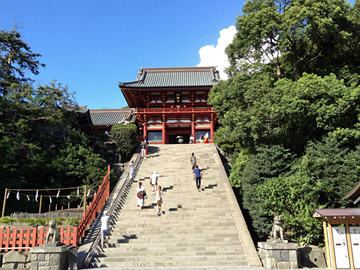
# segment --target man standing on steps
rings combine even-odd
[[[195,165],[195,168],[193,172],[194,174],[195,179],[196,177],[196,185],[199,192],[200,192],[201,184],[202,173],[198,166],[199,165]]]
[[[158,173],[155,171],[154,171],[150,178],[150,184],[153,188],[153,192],[155,192],[157,190],[158,182],[158,178],[163,175],[156,174]]]
[[[104,248],[105,238],[108,244],[108,239],[110,239],[109,234],[110,236],[109,223],[112,218],[112,217],[108,212],[108,210],[105,210],[102,217],[101,218],[101,244],[102,248]]]
[[[194,171],[196,163],[196,158],[193,152],[190,159],[192,166],[192,171]]]
[[[130,181],[133,181],[134,177],[134,161],[132,160],[129,164],[128,168],[129,172],[129,177]]]

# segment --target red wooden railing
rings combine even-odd
[[[85,212],[78,226],[60,227],[59,231],[60,233],[60,242],[69,245],[79,245],[81,237],[85,237],[85,231],[95,218],[97,213],[100,213],[101,210],[110,196],[110,166],[108,166],[108,171],[93,199],[89,204],[89,206]],[[28,250],[28,247],[32,247],[39,246],[46,242],[47,228],[45,232],[45,227],[29,227],[25,228],[0,228],[0,251],[19,250]]]
[[[19,228],[0,228],[0,246],[1,250],[6,252],[10,250],[23,250],[28,251],[29,247],[33,247],[42,245],[46,241],[46,237],[48,228],[33,226],[35,227]],[[78,239],[77,241],[78,230],[78,226],[70,226],[68,227],[60,227],[59,231],[60,235],[60,242],[69,245],[77,245]]]
[[[180,113],[187,113],[204,112],[208,112],[215,113],[215,112],[212,107],[203,107],[199,108],[193,107],[178,107],[180,108],[175,107],[171,108],[166,107],[162,108],[136,108],[136,110],[135,114],[145,114],[143,113],[150,114],[169,113],[175,113],[173,112]]]
[[[80,238],[85,236],[85,229],[86,231],[88,224],[89,226],[96,217],[96,214],[100,212],[103,206],[104,206],[110,195],[110,166],[108,166],[108,171],[106,175],[103,179],[103,181],[95,195],[92,202],[90,202],[89,206],[86,211],[83,215],[82,219],[79,224],[78,235],[77,239],[80,240]]]

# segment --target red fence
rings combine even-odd
[[[23,250],[27,251],[30,249],[25,247],[32,247],[39,246],[45,243],[47,234],[48,228],[33,226],[35,227],[19,228],[0,228],[0,247],[3,249],[0,251],[19,250]],[[60,235],[60,242],[61,242],[67,245],[77,245],[78,226],[70,226],[68,227],[60,227],[59,231]]]
[[[93,199],[89,204],[89,206],[85,212],[78,226],[61,227],[59,228],[60,236],[60,242],[69,245],[78,245],[81,238],[85,236],[85,231],[96,217],[96,214],[100,212],[103,206],[104,206],[110,195],[110,166],[108,166],[108,171]],[[39,246],[45,243],[48,229],[41,227],[29,227],[27,228],[0,228],[0,251],[19,250],[24,250],[24,247],[32,247]]]
[[[103,179],[103,181],[93,199],[86,211],[83,215],[82,219],[79,224],[78,236],[78,240],[82,237],[86,236],[85,235],[85,231],[88,225],[90,225],[95,218],[96,218],[96,214],[100,212],[103,206],[104,206],[110,195],[110,166],[108,166],[108,170],[107,174]]]

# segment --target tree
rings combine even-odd
[[[226,50],[231,65],[227,71],[230,77],[227,81],[221,81],[210,90],[209,102],[218,114],[220,127],[214,134],[215,142],[237,157],[230,175],[230,181],[240,192],[244,208],[249,211],[250,224],[259,238],[263,239],[268,235],[272,222],[273,215],[281,214],[290,240],[316,244],[322,241],[317,222],[311,216],[314,207],[346,207],[349,203],[341,199],[354,183],[354,179],[359,179],[360,173],[356,166],[360,140],[359,126],[360,112],[360,30],[360,5],[358,1],[352,8],[346,1],[338,0],[323,1],[311,0],[307,1],[299,0],[249,0],[244,5],[243,14],[237,18],[236,25],[238,31],[233,41]]]
[[[215,133],[215,142],[221,145],[226,144],[229,149],[248,149],[252,151],[259,145],[281,144],[299,155],[303,154],[304,148],[310,140],[320,140],[329,133],[349,142],[348,146],[353,147],[359,143],[360,134],[358,130],[360,111],[360,87],[353,85],[347,87],[343,81],[337,79],[334,74],[323,77],[311,74],[304,74],[297,82],[284,78],[273,83],[272,78],[265,73],[256,73],[251,76],[237,75],[224,82],[220,83],[212,89],[209,98],[209,102],[213,107],[220,117],[219,121],[222,126]]]
[[[264,103],[264,99],[273,86],[273,79],[269,73],[256,73],[254,74],[247,74],[237,75],[225,81],[220,81],[218,85],[214,86],[211,90],[208,101],[217,113],[219,117],[219,122],[222,126],[215,133],[214,139],[217,144],[226,145],[229,150],[233,150],[247,148],[253,150],[255,146],[264,143],[263,139],[266,126],[269,120],[262,110],[268,105]]]
[[[312,0],[308,1],[298,0],[291,1],[285,0],[248,0],[243,7],[243,14],[237,18],[236,25],[238,31],[234,40],[226,50],[231,65],[227,72],[231,75],[237,74],[242,71],[257,70],[265,64],[273,67],[278,77],[285,77],[298,80],[303,72],[314,73],[321,75],[326,75],[337,72],[339,67],[343,67],[348,61],[344,61],[344,55],[351,56],[349,45],[354,33],[352,32],[354,24],[350,15],[350,5],[342,0],[334,0],[326,1]],[[359,52],[358,47],[355,52]]]
[[[29,71],[35,75],[39,74],[39,67],[45,67],[45,65],[40,63],[38,59],[41,55],[37,53],[33,53],[30,48],[28,44],[23,41],[20,34],[14,30],[9,32],[1,30],[0,33],[0,96],[4,98],[7,94],[7,88],[11,86],[12,83],[22,83],[32,81],[31,79],[25,76],[25,71]]]
[[[51,164],[48,165],[51,172],[50,178],[47,184],[52,187],[77,186],[86,185],[93,190],[100,185],[107,171],[107,167],[104,159],[103,159],[97,154],[93,154],[89,139],[87,138],[85,134],[70,128],[62,141],[61,146],[56,149],[57,153]]]
[[[105,161],[98,156],[93,154],[92,147],[87,138],[71,130],[77,106],[72,94],[68,92],[67,87],[55,82],[48,85],[35,86],[32,78],[25,76],[29,74],[37,75],[42,64],[38,61],[40,54],[32,53],[29,46],[21,40],[20,34],[14,31],[8,32],[0,31],[0,154],[2,158],[0,165],[0,178],[6,181],[0,181],[0,191],[3,195],[4,187],[11,188],[62,187],[70,186],[87,185],[93,188],[97,187],[102,180],[107,171]],[[32,210],[20,202],[10,206],[7,211],[19,211],[15,206],[22,206],[21,211]]]
[[[129,160],[136,149],[138,144],[137,139],[137,128],[136,126],[132,124],[125,125],[117,124],[119,125],[114,125],[111,130],[111,138],[114,143],[115,143],[116,147],[116,151],[120,156],[121,161]]]
[[[358,167],[359,161],[359,148],[352,150],[342,148],[340,143],[330,137],[326,137],[322,142],[310,143],[306,150],[306,154],[293,163],[290,173],[269,179],[257,186],[256,191],[258,195],[257,205],[254,206],[271,216],[281,215],[287,236],[290,240],[304,244],[319,244],[323,241],[322,236],[321,221],[313,218],[312,213],[315,208],[335,208],[350,207],[352,203],[344,199],[344,195],[357,183],[360,172]]]
[[[279,145],[275,145],[268,147],[258,147],[255,154],[245,157],[243,168],[241,171],[233,171],[230,178],[233,184],[234,179],[237,179],[237,183],[242,187],[240,188],[243,206],[249,213],[251,220],[251,224],[260,239],[266,239],[271,229],[272,221],[272,217],[270,213],[258,207],[260,198],[258,197],[257,187],[272,178],[287,174],[290,170],[294,157],[288,150]],[[239,155],[239,161],[242,160],[242,155]]]

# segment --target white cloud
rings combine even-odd
[[[236,32],[236,28],[232,25],[230,27],[223,29],[219,32],[220,36],[217,41],[217,46],[211,45],[207,45],[200,48],[199,52],[200,58],[200,63],[196,66],[216,66],[218,71],[220,72],[220,79],[226,80],[228,76],[224,73],[224,69],[231,65],[229,64],[227,56],[225,52],[225,48],[231,43]]]

